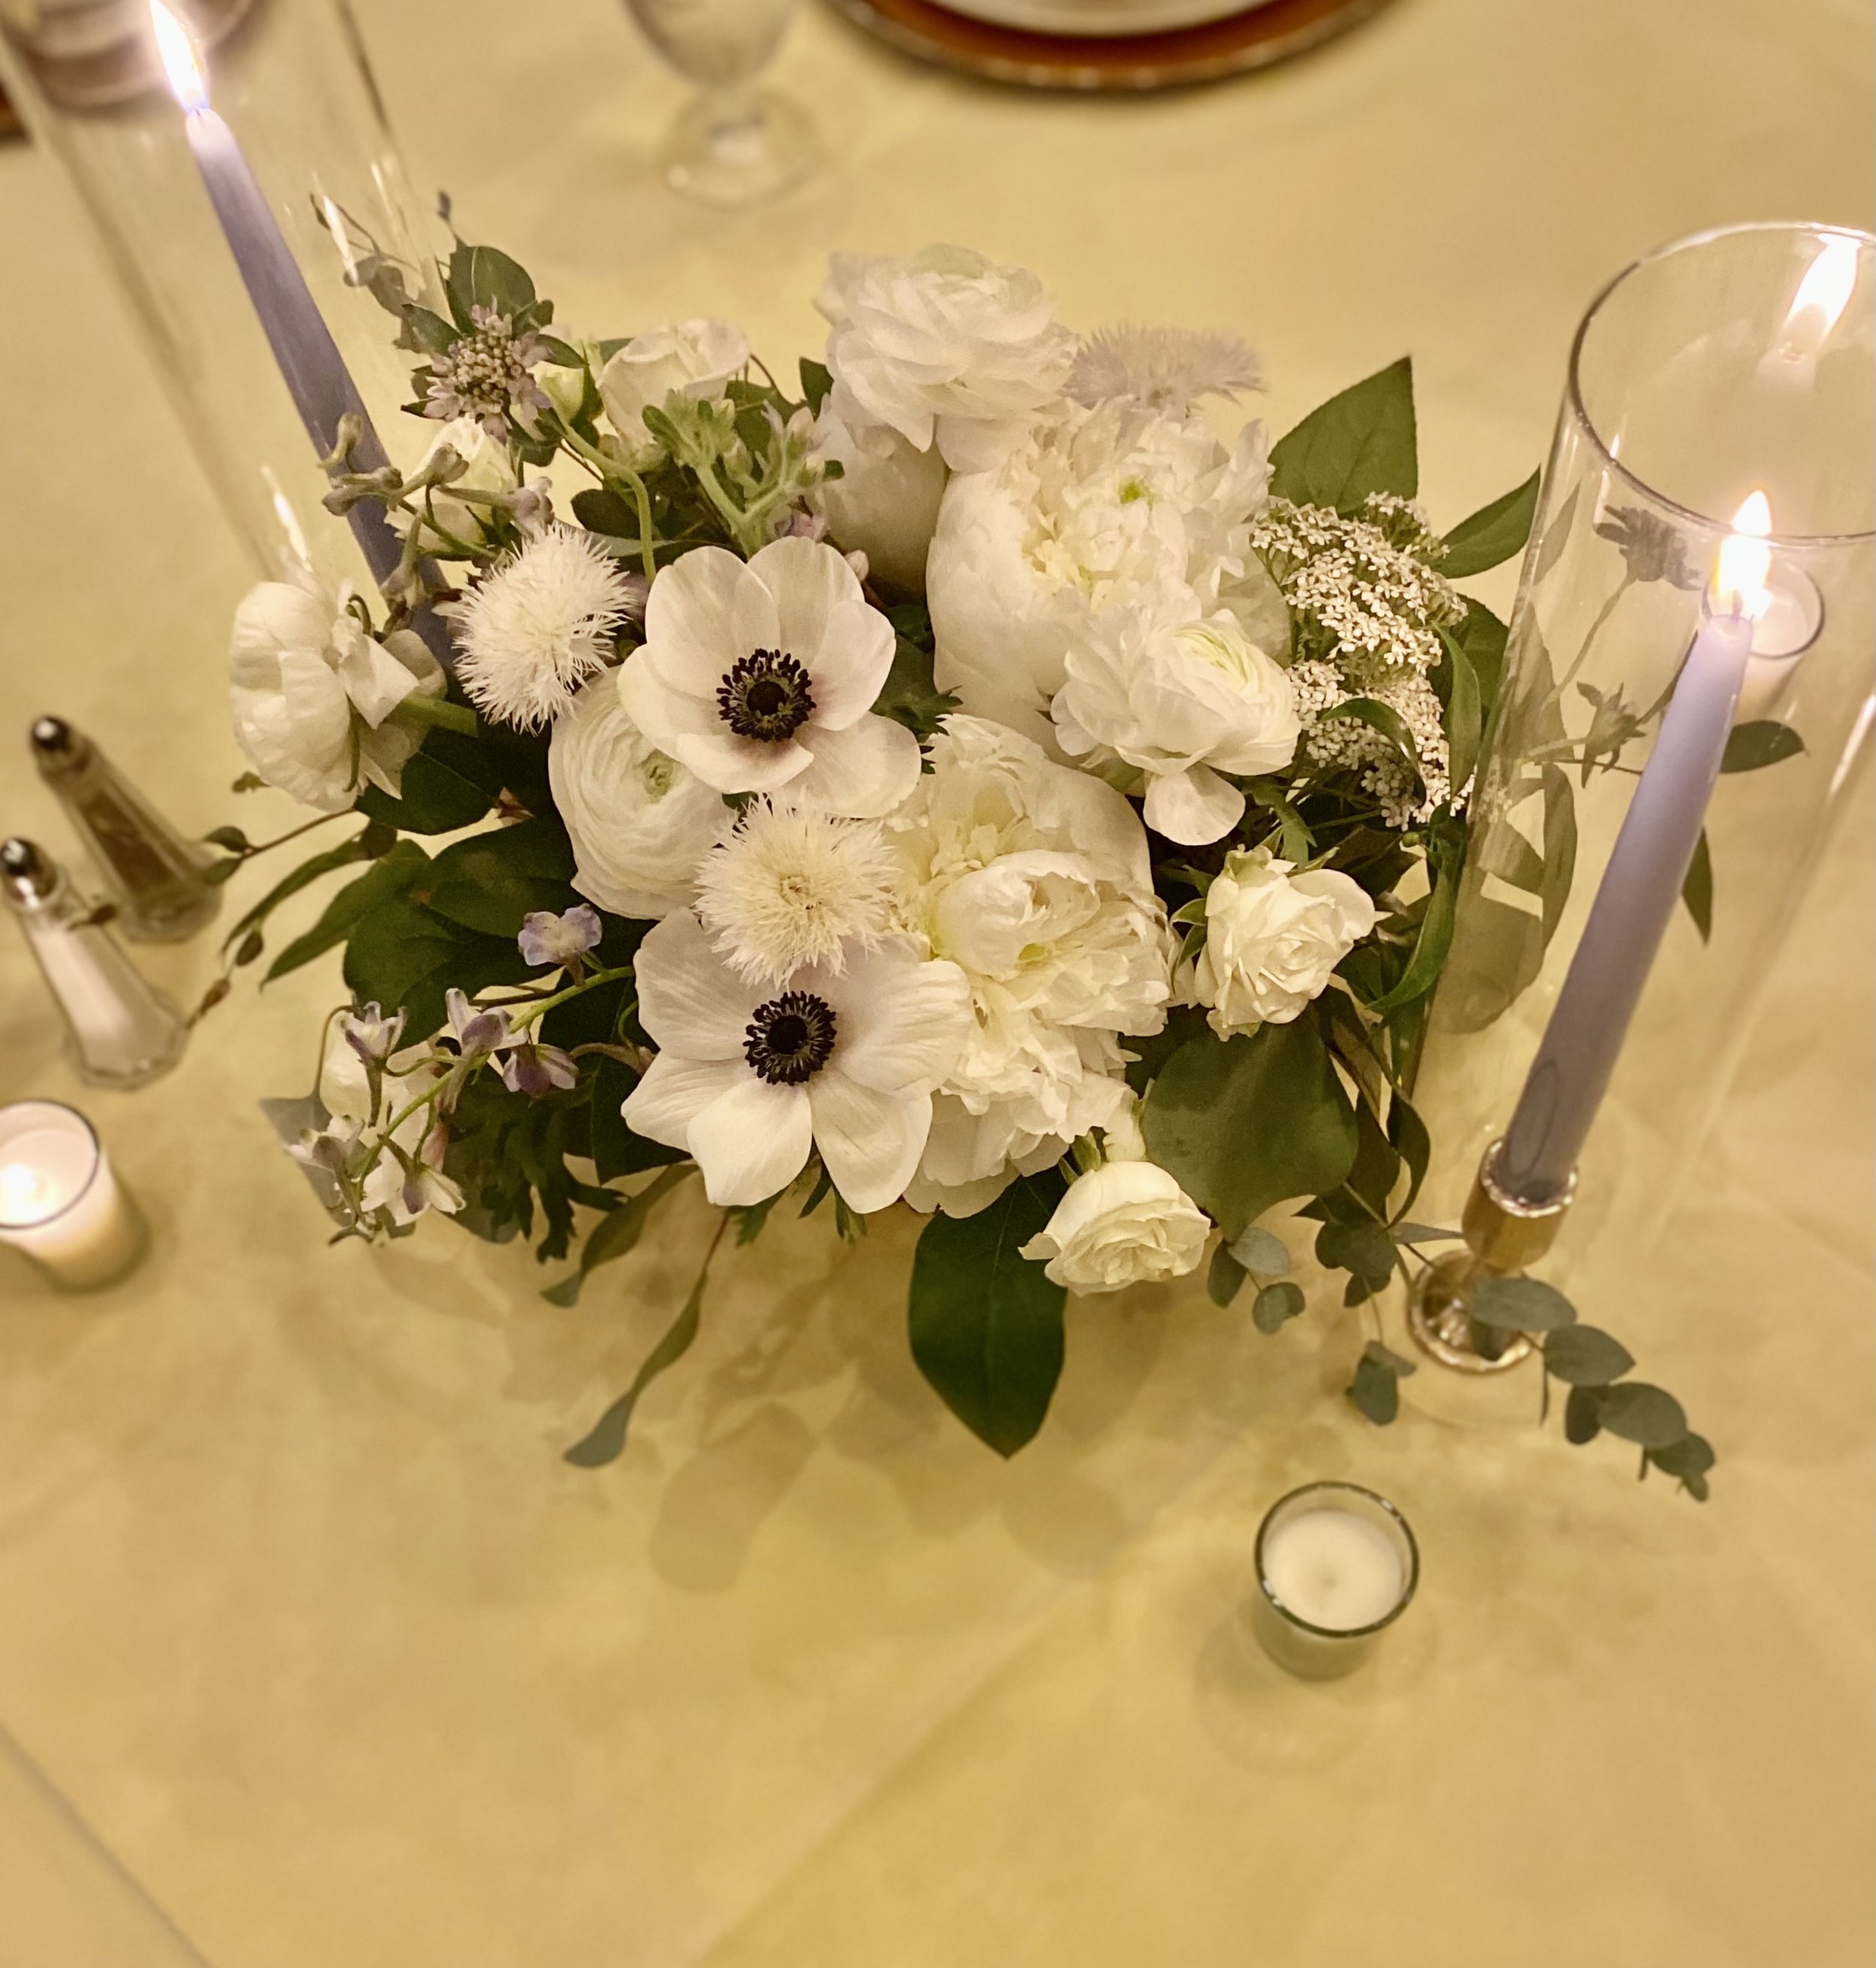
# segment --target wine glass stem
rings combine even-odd
[[[753,86],[744,82],[711,89],[705,98],[708,150],[718,157],[742,159],[760,151],[765,142],[765,114]]]

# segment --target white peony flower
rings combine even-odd
[[[647,934],[635,959],[640,1021],[660,1050],[621,1110],[629,1125],[647,1138],[685,1151],[698,1162],[710,1201],[724,1207],[754,1205],[779,1192],[801,1172],[814,1147],[838,1193],[854,1212],[866,1215],[898,1200],[916,1168],[931,1124],[933,1088],[953,1065],[969,1023],[968,988],[954,965],[922,960],[905,940],[848,957],[842,972],[808,966],[775,987],[746,982],[718,956],[697,918],[686,911],[670,916]]]
[[[352,805],[368,782],[397,796],[403,767],[422,743],[425,727],[398,712],[412,696],[441,697],[446,688],[442,670],[419,637],[403,630],[381,641],[371,636],[351,607],[348,584],[335,600],[309,572],[296,569],[291,580],[260,584],[245,596],[236,610],[228,656],[231,708],[237,741],[255,769],[268,782],[319,811],[339,812]]]
[[[606,665],[615,652],[619,633],[636,599],[629,577],[590,536],[575,527],[555,525],[499,562],[449,611],[460,655],[456,675],[477,708],[497,721],[523,730],[537,730],[551,723],[569,705],[582,684]]]
[[[902,869],[899,923],[970,980],[974,1022],[961,1060],[940,1088],[932,1129],[912,1202],[961,1214],[985,1206],[1013,1175],[1048,1166],[1090,1128],[1110,1126],[1129,1105],[1119,1036],[1152,1034],[1163,1025],[1170,989],[1170,942],[1163,906],[1152,890],[1145,836],[1132,807],[1109,785],[1049,761],[1030,740],[984,720],[952,716],[932,743],[932,770],[885,826]]]
[[[1207,621],[1165,622],[1131,610],[1095,617],[1068,649],[1064,686],[1052,701],[1052,716],[1061,748],[1071,756],[1110,753],[1145,773],[1145,817],[1149,825],[1169,840],[1189,845],[1207,844],[1230,833],[1245,811],[1245,794],[1220,774],[1256,775],[1278,771],[1291,762],[1301,727],[1288,673],[1247,636],[1234,617],[1223,611]]]
[[[896,866],[876,823],[840,819],[812,810],[752,802],[728,840],[705,857],[697,874],[698,911],[717,950],[738,974],[755,982],[778,982],[808,964],[841,970],[847,946],[865,950],[878,946],[886,931]]]
[[[936,245],[905,260],[836,254],[816,305],[832,325],[826,357],[835,383],[834,410],[851,429],[870,422],[890,426],[919,452],[936,448],[953,470],[982,470],[1001,456],[1037,412],[1057,397],[1074,354],[1074,336],[1055,320],[1052,304],[1036,276],[1020,267],[997,265],[967,248]]]
[[[1182,982],[1185,1001],[1209,1006],[1207,1022],[1221,1037],[1268,1022],[1291,1022],[1326,986],[1337,966],[1374,927],[1379,917],[1372,898],[1350,876],[1327,869],[1294,875],[1291,865],[1261,848],[1233,852],[1207,892],[1206,942]]]
[[[576,858],[573,886],[603,908],[627,918],[659,918],[695,899],[698,865],[731,828],[734,814],[717,792],[647,740],[623,707],[615,671],[588,685],[554,724],[547,762],[555,806],[568,829]]]
[[[825,405],[815,429],[814,456],[841,464],[843,476],[821,484],[812,497],[842,548],[865,553],[872,572],[903,591],[922,591],[925,584],[926,560],[948,474],[943,459],[935,448],[921,452],[896,431],[883,423],[852,429]]]
[[[661,409],[673,391],[700,400],[716,397],[750,362],[752,351],[747,336],[738,325],[722,319],[698,318],[643,332],[614,353],[598,373],[598,384],[611,426],[630,448],[642,448],[650,441],[642,415],[646,408]]]
[[[446,484],[434,487],[417,497],[420,514],[427,500],[428,520],[394,511],[388,515],[392,525],[401,532],[413,523],[417,526],[421,552],[449,554],[488,545],[488,507],[464,501],[455,495],[458,490],[508,494],[517,490],[520,482],[507,442],[491,436],[477,418],[465,416],[445,423],[436,434],[413,476],[420,476],[446,448],[462,461],[464,468]]]
[[[1082,344],[1065,384],[1064,393],[1077,402],[1090,406],[1107,399],[1130,397],[1157,410],[1181,415],[1207,395],[1232,396],[1263,387],[1262,367],[1255,352],[1236,336],[1202,331],[1120,325],[1100,329]]]
[[[870,710],[891,666],[896,639],[887,618],[866,603],[854,571],[831,545],[792,536],[770,543],[746,563],[721,547],[696,548],[662,570],[653,584],[646,610],[646,642],[620,670],[620,694],[627,710],[653,742],[723,793],[760,791],[851,817],[876,817],[893,808],[919,779],[919,746],[909,730]]]
[[[1106,1163],[1074,1180],[1045,1227],[1020,1248],[1023,1258],[1044,1261],[1049,1280],[1083,1296],[1110,1293],[1137,1283],[1155,1282],[1187,1275],[1197,1268],[1213,1225],[1169,1173],[1149,1160],[1132,1160]]]
[[[1262,426],[1249,424],[1229,452],[1199,417],[1171,417],[1124,399],[1087,407],[1071,405],[1036,429],[996,471],[957,475],[947,486],[927,565],[927,591],[936,638],[935,678],[939,688],[957,693],[965,710],[1013,726],[1046,745],[1054,742],[1048,704],[1064,681],[1067,652],[1094,617],[1113,610],[1191,620],[1228,608],[1266,648],[1287,646],[1287,618],[1268,578],[1249,552],[1249,522],[1264,504],[1268,476]]]

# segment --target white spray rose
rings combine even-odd
[[[1232,853],[1207,893],[1206,942],[1185,983],[1187,1000],[1209,1006],[1208,1024],[1222,1037],[1267,1022],[1291,1022],[1326,986],[1337,966],[1375,925],[1379,912],[1368,894],[1349,876],[1328,869],[1294,875],[1291,865],[1262,848]]]
[[[238,605],[230,642],[230,706],[237,740],[255,770],[268,782],[319,811],[339,812],[352,804],[368,782],[397,797],[403,766],[422,743],[424,727],[399,710],[413,696],[441,697],[446,688],[442,668],[419,637],[404,630],[380,642],[368,633],[350,607],[348,584],[334,598],[308,572],[296,569],[290,580],[259,584]]]
[[[735,815],[719,795],[677,762],[657,751],[633,721],[620,700],[617,672],[605,673],[588,685],[554,725],[549,756],[549,780],[556,807],[569,830],[577,859],[574,887],[607,911],[630,918],[659,919],[695,898],[697,871],[705,856],[728,833]]]
[[[463,461],[465,469],[446,486],[436,486],[418,497],[420,513],[426,496],[436,529],[419,518],[420,544],[423,551],[450,552],[456,542],[476,548],[489,543],[488,507],[464,500],[457,495],[460,490],[512,493],[520,484],[506,442],[491,436],[478,419],[465,416],[449,421],[437,431],[418,467],[420,473],[446,446]],[[400,532],[412,522],[406,514],[393,513],[390,521]]]
[[[825,482],[814,494],[814,503],[826,518],[831,533],[843,549],[863,552],[872,573],[900,589],[920,591],[925,585],[926,560],[948,474],[944,461],[935,449],[921,452],[890,426],[870,424],[854,431],[825,405],[815,429],[814,455],[841,464],[842,476]]]
[[[1081,1295],[1110,1293],[1133,1284],[1183,1277],[1197,1269],[1213,1225],[1169,1173],[1149,1160],[1129,1160],[1107,1162],[1074,1180],[1043,1230],[1021,1248],[1024,1258],[1044,1261],[1049,1280]]]
[[[611,427],[630,448],[643,448],[650,439],[642,416],[646,408],[661,409],[673,390],[699,400],[715,397],[750,361],[751,347],[746,333],[734,323],[714,318],[698,318],[642,332],[615,352],[598,373],[598,384]]]
[[[1294,695],[1287,672],[1246,635],[1233,616],[1223,611],[1207,621],[1170,623],[1129,610],[1097,617],[1068,650],[1064,685],[1053,700],[1052,714],[1060,746],[1071,756],[1109,753],[1145,773],[1145,817],[1149,825],[1169,840],[1189,845],[1207,845],[1230,832],[1243,815],[1246,795],[1220,774],[1255,775],[1278,771],[1291,762],[1301,728]]]
[[[973,714],[996,718],[1052,746],[1049,704],[1065,681],[1067,653],[1094,618],[1111,611],[1135,611],[1149,619],[1197,620],[1228,609],[1256,639],[1274,626],[1269,581],[1249,551],[1249,523],[1265,503],[1268,474],[1262,425],[1251,423],[1228,451],[1200,417],[1168,416],[1129,400],[1068,406],[1036,427],[997,470],[954,476],[946,488],[928,558],[926,587],[936,637],[935,678]]]
[[[1056,397],[1074,358],[1075,338],[1055,319],[1052,303],[1036,275],[1023,268],[998,265],[970,250],[940,244],[903,260],[835,254],[816,305],[832,325],[826,357],[835,383],[834,410],[851,429],[870,422],[890,426],[919,452],[936,447],[954,471],[980,470],[1001,457],[1036,413]]]

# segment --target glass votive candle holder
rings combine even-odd
[[[1249,1602],[1251,1626],[1262,1647],[1281,1668],[1303,1678],[1327,1680],[1349,1673],[1369,1657],[1380,1634],[1405,1611],[1418,1584],[1419,1554],[1411,1530],[1395,1504],[1359,1485],[1323,1481],[1291,1491],[1272,1507],[1260,1526],[1256,1546],[1256,1589]]]
[[[80,1292],[113,1283],[131,1269],[143,1254],[147,1237],[142,1218],[116,1180],[97,1135],[83,1115],[60,1102],[32,1099],[0,1108],[0,1241],[34,1261],[60,1289]]]

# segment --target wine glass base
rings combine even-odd
[[[740,101],[731,108],[706,96],[690,105],[676,121],[660,152],[659,164],[666,183],[682,196],[719,208],[745,206],[777,199],[811,176],[820,162],[821,150],[812,124],[805,112],[785,96],[766,90]]]

